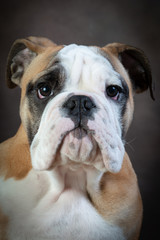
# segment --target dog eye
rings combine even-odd
[[[45,83],[40,86],[39,87],[37,93],[39,99],[43,99],[48,97],[52,95],[53,95],[53,90],[51,86],[49,85],[51,84]]]
[[[121,92],[121,88],[119,86],[115,85],[110,85],[112,86],[108,86],[106,90],[107,95],[114,100],[118,100],[120,92]]]

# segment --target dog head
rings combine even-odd
[[[133,99],[134,92],[142,92],[148,88],[150,89],[151,97],[153,98],[151,73],[149,63],[146,57],[142,51],[136,48],[123,44],[117,43],[109,44],[102,48],[96,47],[79,46],[74,44],[67,46],[58,46],[49,40],[44,38],[28,37],[30,38],[17,40],[14,44],[8,57],[7,74],[8,87],[13,88],[18,85],[22,88],[21,96],[20,113],[23,125],[27,134],[30,145],[32,164],[33,168],[40,170],[46,170],[55,166],[69,164],[73,167],[81,165],[93,165],[97,168],[103,171],[118,172],[121,168],[124,155],[124,137],[131,122],[134,108]]]

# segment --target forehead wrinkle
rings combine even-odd
[[[84,56],[79,52],[75,54],[74,57],[73,64],[71,70],[70,78],[73,79],[74,83],[77,84],[80,82],[82,73],[83,71],[83,60]]]
[[[106,81],[110,83],[114,82],[116,84],[121,83],[119,74],[115,71],[112,65],[109,60],[104,57],[101,53],[98,48],[94,47],[80,46],[74,45],[70,45],[65,47],[59,52],[59,58],[62,64],[66,70],[67,71],[68,79],[67,87],[72,88],[77,87],[83,90],[89,90],[92,86],[92,84],[94,88],[98,83],[102,91],[104,89]]]
[[[95,59],[91,56],[82,52],[77,52],[77,54],[75,54],[74,62],[72,67],[71,69],[71,73],[70,77],[73,83],[80,88],[85,87],[88,85],[89,81],[93,80],[93,72],[95,63]]]

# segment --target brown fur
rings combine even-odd
[[[99,187],[99,191],[97,193],[93,193],[88,189],[89,194],[93,203],[99,212],[103,217],[111,222],[113,222],[122,227],[126,236],[130,228],[130,232],[134,231],[133,235],[131,234],[132,237],[130,239],[135,240],[133,239],[138,239],[142,218],[142,203],[138,187],[137,180],[136,176],[133,169],[128,156],[126,152],[125,154],[122,167],[119,173],[115,174],[108,172],[104,174]]]
[[[0,145],[0,173],[5,179],[10,178],[14,178],[18,180],[20,180],[26,176],[31,169],[32,168],[31,163],[30,157],[29,146],[26,134],[22,126],[21,126],[16,135],[8,140],[4,142]]]

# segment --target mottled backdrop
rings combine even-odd
[[[17,88],[13,90],[6,89],[5,80],[5,70],[7,55],[12,44],[15,39],[32,35],[48,37],[59,44],[68,44],[72,43],[103,46],[108,43],[116,41],[129,44],[143,49],[150,60],[153,76],[153,80],[156,82],[155,87],[155,92],[156,102],[152,101],[148,92],[135,96],[135,112],[133,122],[128,133],[127,138],[126,147],[137,174],[144,204],[144,217],[141,238],[145,240],[158,239],[159,232],[160,197],[158,193],[160,185],[159,181],[160,179],[160,119],[160,46],[160,0],[136,0],[130,1],[120,0],[84,0],[62,0],[33,0],[29,1],[19,0],[12,0],[1,3],[0,10],[0,109],[0,142],[9,137],[14,135],[20,123],[19,116],[19,106],[20,90]]]

